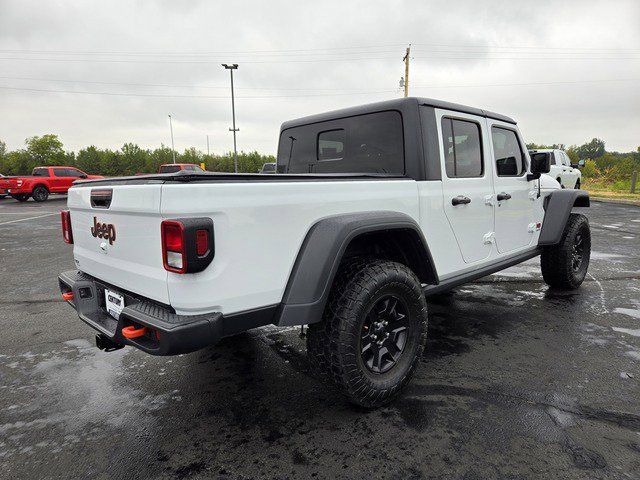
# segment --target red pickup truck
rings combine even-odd
[[[74,181],[82,179],[100,179],[105,177],[93,175],[89,175],[74,167],[58,166],[51,166],[49,167],[37,167],[33,169],[31,176],[17,176],[0,178],[0,190],[6,190],[9,195],[20,202],[26,202],[31,196],[37,202],[42,202],[46,200],[50,194],[66,194],[68,190],[72,185]]]
[[[158,172],[159,174],[166,173],[173,173],[184,170],[201,173],[205,171],[199,166],[195,164],[183,163],[177,163],[175,164],[164,164],[160,165]]]

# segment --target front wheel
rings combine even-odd
[[[35,202],[42,202],[46,201],[49,195],[49,192],[47,188],[43,186],[38,186],[36,187],[35,187],[32,193],[32,196]]]
[[[26,202],[29,198],[29,194],[17,194],[15,195],[11,195],[14,199],[20,202]]]
[[[590,227],[587,219],[584,215],[571,213],[569,217],[561,241],[556,245],[544,247],[541,256],[541,268],[544,281],[551,287],[566,289],[575,289],[581,285],[586,275],[590,260],[591,244]]]
[[[341,269],[335,281],[321,322],[309,326],[307,340],[311,363],[321,376],[331,381],[354,404],[369,408],[379,407],[393,400],[412,377],[425,345],[427,330],[427,306],[420,282],[410,269],[399,263],[374,259],[366,261],[352,263]]]

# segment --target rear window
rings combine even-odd
[[[401,175],[405,174],[402,117],[398,111],[385,111],[305,125],[284,130],[281,134],[278,151],[277,172],[282,173],[385,173]]]
[[[46,168],[37,168],[32,171],[32,176],[45,177],[49,177],[49,170]]]
[[[180,166],[176,165],[164,165],[166,166],[161,166],[159,170],[159,173],[174,173],[180,171]]]
[[[483,161],[480,137],[480,126],[474,122],[448,118],[442,118],[442,130],[445,164],[447,177],[452,178],[466,178],[479,177],[483,176]]]

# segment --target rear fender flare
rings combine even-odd
[[[420,252],[430,264],[432,271],[432,283],[438,283],[437,273],[426,241],[417,223],[408,215],[397,212],[376,211],[362,213],[338,215],[322,219],[310,228],[302,244],[289,277],[283,298],[273,323],[280,326],[303,325],[321,321],[324,308],[336,274],[345,252],[351,241],[364,234],[394,230],[408,230],[418,238],[424,251]]]

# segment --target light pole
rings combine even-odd
[[[233,70],[238,69],[238,64],[222,64],[223,68],[230,70],[231,82],[232,113],[233,127],[228,130],[233,132],[234,148],[234,169],[235,173],[238,173],[237,147],[236,142],[236,132],[240,130],[236,128],[235,119],[234,89],[233,82]]]
[[[173,133],[172,124],[172,118],[170,114],[168,116],[169,119],[171,136],[172,150],[173,163],[175,164],[176,162],[175,152],[174,143]]]

